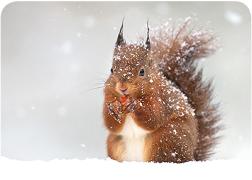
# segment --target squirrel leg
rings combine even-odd
[[[145,149],[149,150],[146,154],[146,161],[161,162],[169,162],[180,163],[194,160],[194,153],[195,147],[192,139],[194,138],[187,130],[183,129],[183,127],[171,123],[159,128],[159,129],[150,134],[146,140],[146,144]]]
[[[124,145],[122,139],[122,137],[118,135],[114,134],[109,134],[108,138],[107,139],[107,150],[108,156],[112,159],[119,161],[122,161],[123,160],[124,148],[125,150]]]

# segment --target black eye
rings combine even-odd
[[[141,69],[139,72],[139,76],[144,76],[144,69]]]
[[[111,73],[113,73],[113,68],[110,69]]]

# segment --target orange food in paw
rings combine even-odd
[[[126,103],[127,97],[125,96],[121,96],[120,98],[120,102],[124,105]]]

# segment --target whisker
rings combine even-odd
[[[107,82],[103,79],[99,79],[101,80],[98,80],[98,82]]]
[[[104,85],[106,83],[94,83],[94,85]]]
[[[87,91],[91,91],[103,88],[106,86],[97,86],[99,87],[95,87],[93,88],[87,89]]]

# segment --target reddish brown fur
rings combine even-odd
[[[212,85],[210,81],[202,81],[202,69],[197,71],[197,62],[196,60],[207,56],[216,50],[216,46],[214,46],[216,40],[213,35],[206,31],[198,31],[190,32],[189,27],[190,21],[186,21],[179,29],[173,38],[167,34],[169,33],[161,32],[162,36],[170,37],[164,41],[160,41],[158,36],[153,36],[152,41],[155,46],[153,46],[152,59],[161,60],[165,62],[165,66],[161,68],[167,78],[176,83],[180,90],[189,97],[189,102],[195,110],[196,117],[198,121],[198,129],[199,135],[197,148],[194,155],[196,160],[205,160],[209,158],[212,153],[213,148],[216,143],[218,138],[217,133],[222,127],[218,123],[220,119],[220,115],[218,112],[218,104],[212,104]],[[183,57],[186,61],[180,61],[176,60],[176,57]],[[182,42],[186,42],[187,46],[183,48],[182,46]]]
[[[215,105],[211,105],[211,83],[203,83],[201,72],[196,72],[196,65],[193,60],[207,55],[214,50],[210,46],[213,40],[212,36],[206,33],[196,37],[189,33],[186,22],[177,32],[172,38],[161,29],[158,36],[151,37],[151,50],[147,49],[144,45],[136,45],[123,42],[115,47],[113,63],[113,72],[106,82],[104,91],[105,97],[103,112],[104,120],[106,126],[110,133],[107,141],[108,155],[113,159],[120,161],[124,160],[122,156],[124,149],[124,144],[123,137],[119,134],[123,127],[127,115],[130,114],[138,126],[150,132],[145,138],[144,155],[144,161],[165,162],[184,162],[192,160],[203,160],[209,157],[212,146],[215,142],[216,136],[218,117],[217,110]],[[125,106],[120,103],[120,98],[122,94],[119,89],[127,88],[127,101]],[[141,69],[145,69],[145,77],[139,76]],[[161,35],[166,37],[165,41],[159,39]],[[182,48],[182,42],[186,42],[187,46]],[[185,60],[179,61],[177,57]]]

